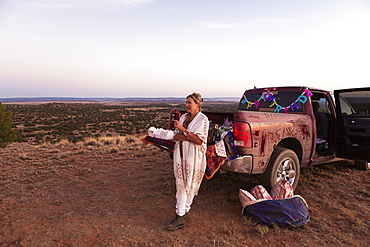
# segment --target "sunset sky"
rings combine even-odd
[[[302,85],[330,90],[342,88],[370,86],[370,1],[366,0],[257,0],[185,0],[181,1],[171,0],[0,0],[0,97],[37,97],[42,96],[91,97],[181,97],[198,91],[205,97],[240,97],[244,90],[254,87],[271,87],[291,85]]]

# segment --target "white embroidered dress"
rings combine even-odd
[[[177,195],[180,193],[186,193],[191,196],[197,195],[201,183],[206,169],[206,156],[207,140],[209,125],[209,120],[203,113],[199,112],[190,123],[186,130],[197,135],[203,143],[199,145],[189,141],[176,141],[174,149],[174,172],[176,183]],[[181,116],[179,121],[183,124],[188,113]],[[179,150],[182,149],[182,152]]]

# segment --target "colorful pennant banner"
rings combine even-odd
[[[274,94],[268,91],[263,93],[262,94],[260,98],[256,101],[253,102],[249,101],[245,95],[243,95],[244,97],[242,101],[241,102],[242,104],[246,104],[247,109],[248,109],[253,106],[257,109],[259,108],[261,101],[261,100],[266,101],[272,103],[268,106],[271,107],[275,107],[274,113],[275,112],[279,113],[283,110],[286,113],[288,113],[289,109],[294,112],[298,109],[300,108],[298,104],[299,101],[303,104],[307,102],[308,98],[312,96],[312,93],[308,90],[310,89],[305,89],[303,93],[293,102],[288,106],[282,106],[276,102],[276,100]]]

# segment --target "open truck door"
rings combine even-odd
[[[370,169],[370,88],[357,88],[353,89],[334,90],[334,93],[336,105],[337,125],[336,146],[336,156],[342,158],[354,160],[357,167],[361,169],[368,170]]]

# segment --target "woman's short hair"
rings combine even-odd
[[[203,100],[201,96],[201,94],[197,93],[196,94],[195,92],[191,94],[186,97],[187,98],[191,97],[191,99],[192,97],[195,103],[199,103],[203,102]]]

